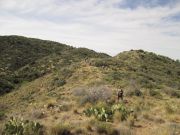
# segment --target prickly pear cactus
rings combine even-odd
[[[42,128],[42,127],[43,126],[38,123],[31,121],[25,120],[27,121],[17,119],[13,117],[11,117],[9,121],[5,124],[5,128],[3,132],[3,135],[39,135]]]

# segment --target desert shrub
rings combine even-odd
[[[130,115],[127,119],[127,123],[130,128],[134,126],[135,120],[134,115]]]
[[[0,95],[2,95],[9,92],[13,89],[14,89],[14,84],[11,82],[4,79],[0,79]]]
[[[157,135],[179,135],[180,131],[180,126],[178,124],[174,123],[169,123],[168,125],[167,123],[165,127],[160,127],[156,129],[151,131],[150,134]]]
[[[88,87],[77,87],[79,88],[74,88],[73,91],[73,95],[76,96],[82,96],[80,97],[86,96]]]
[[[150,121],[154,121],[154,117],[147,112],[144,112],[143,114],[143,118]]]
[[[105,59],[99,59],[91,60],[90,65],[98,67],[106,67],[110,65],[109,61],[111,60],[112,62],[112,59],[107,58]]]
[[[8,105],[3,103],[0,103],[1,112],[3,110],[4,110],[8,109]]]
[[[109,99],[111,98],[112,94],[112,92],[108,87],[104,86],[99,86],[97,87],[93,87],[85,89],[82,89],[82,88],[74,90],[74,95],[79,96],[80,98],[80,104],[84,104],[88,102],[93,103],[97,103],[99,101],[105,101],[105,102]]]
[[[149,83],[151,82],[146,78],[142,78],[141,80],[140,78],[140,83],[143,87],[148,88],[152,88],[155,87],[151,84],[153,83]]]
[[[13,117],[11,117],[9,121],[5,124],[5,129],[3,131],[3,135],[42,135],[43,133],[43,126],[38,123],[32,121],[26,120],[19,120]]]
[[[125,73],[124,72],[120,72],[114,71],[110,73],[109,72],[107,79],[107,81],[111,82],[112,81],[117,80],[121,80],[124,76],[125,78]]]
[[[156,117],[155,120],[156,123],[161,123],[159,124],[165,123],[165,120],[159,117]]]
[[[73,72],[73,70],[69,68],[64,68],[59,72],[61,72],[61,76],[65,77],[63,78],[68,78],[72,76]]]
[[[84,130],[81,128],[76,128],[75,130],[75,134],[77,135],[84,134]]]
[[[92,128],[91,125],[87,124],[86,127],[87,130],[91,132],[94,130]]]
[[[72,105],[64,104],[62,105],[60,105],[59,108],[60,111],[69,111],[72,107]]]
[[[63,68],[59,70],[56,74],[56,75],[52,81],[51,84],[56,86],[59,87],[60,87],[66,84],[66,79],[67,79],[72,76],[73,70],[69,68]]]
[[[57,126],[51,127],[50,132],[49,134],[52,135],[71,135],[72,133],[71,134],[71,129],[70,125],[66,124],[64,124],[60,123],[60,124],[55,125]]]
[[[149,114],[145,113],[147,114],[143,114],[143,118],[149,120],[151,120]]]
[[[5,117],[6,116],[4,111],[0,111],[0,120],[3,120]]]
[[[133,96],[134,96],[134,90],[132,89],[127,88],[125,92],[125,95],[130,97]]]
[[[121,122],[121,113],[118,111],[116,111],[113,116],[113,120],[116,124],[117,123]]]
[[[47,96],[52,97],[61,97],[59,96],[58,95],[55,91],[50,91],[53,90],[54,88],[53,86],[52,89],[51,88],[47,94]]]
[[[118,129],[113,128],[112,130],[111,128],[111,133],[110,131],[109,135],[120,135],[120,133]]]
[[[165,89],[164,92],[168,95],[172,97],[179,98],[180,98],[180,90],[175,90],[171,88],[167,89]]]
[[[128,81],[127,81],[129,74],[128,72],[120,71],[111,71],[113,72],[108,72],[104,79],[105,79],[106,82],[111,84],[117,87],[126,87],[128,85]]]
[[[136,97],[137,96],[142,96],[142,92],[138,89],[135,89],[134,93]]]
[[[99,121],[98,121],[94,119],[92,119],[88,124],[87,129],[89,130],[87,131],[92,131],[92,128],[95,129],[98,134],[109,135],[119,135],[120,133],[117,129],[113,128],[111,123],[106,123]]]
[[[161,91],[150,89],[149,91],[149,95],[160,99],[162,98],[162,96],[160,92]]]
[[[125,92],[127,96],[142,96],[142,93],[140,89],[141,88],[138,83],[134,80],[131,79],[129,82],[129,86],[125,88],[126,91]]]
[[[142,96],[142,92],[138,89],[130,89],[126,90],[126,96]]]
[[[99,121],[98,121],[95,119],[91,119],[88,123],[87,129],[89,130],[87,131],[92,131],[92,129],[95,129],[98,134],[109,135],[113,135],[112,133],[115,133],[114,128],[113,130],[111,123],[110,125],[110,123],[106,123]],[[117,134],[114,134],[115,135]]]
[[[58,87],[62,86],[66,84],[66,80],[65,79],[56,77],[56,79],[55,77],[52,83],[52,85],[54,85]]]
[[[119,129],[120,135],[134,135],[133,131],[129,128],[125,127],[120,127]]]
[[[170,132],[171,135],[176,135],[177,134],[178,135],[180,132],[180,125],[175,123],[171,123],[167,126],[170,128],[168,128]]]
[[[0,134],[2,135],[3,133],[3,127],[4,126],[0,125]]]
[[[172,106],[167,103],[165,105],[165,109],[168,114],[170,114],[174,113],[174,110]]]
[[[171,96],[173,97],[180,98],[180,90],[175,91],[175,90],[171,92]]]
[[[47,109],[51,109],[55,107],[56,105],[57,104],[53,102],[49,102],[47,105]]]
[[[35,92],[36,91],[31,91],[29,92],[25,95],[20,98],[23,100],[24,100],[28,101],[33,100],[33,95]]]
[[[102,122],[98,122],[98,124],[96,124],[96,129],[99,134],[108,134],[108,133],[111,129],[110,125]]]
[[[32,113],[32,118],[39,119],[41,119],[45,117],[45,116],[44,112],[43,112],[39,110],[34,110]]]
[[[32,70],[26,73],[24,73],[25,77],[24,75],[25,79],[27,79],[29,81],[30,81],[37,78],[42,76],[42,74],[39,70],[38,72],[38,69],[33,69],[35,70]]]

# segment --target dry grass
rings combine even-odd
[[[58,124],[54,126],[49,129],[49,133],[47,134],[52,135],[71,135],[72,134],[71,131],[71,126],[69,124],[65,124],[59,123],[61,124]]]
[[[3,130],[4,128],[3,124],[0,124],[0,135],[2,135]]]
[[[116,111],[113,116],[113,119],[114,123],[118,123],[117,124],[121,122],[122,120],[121,121],[122,114],[118,111]]]
[[[149,135],[153,134],[156,135],[179,135],[180,133],[180,126],[179,126],[175,124],[169,124],[164,127],[157,127],[150,131],[149,130],[149,134],[146,135]]]
[[[166,95],[161,95],[164,97],[161,99],[151,96],[144,94],[140,97],[135,96],[129,97],[124,96],[127,101],[127,106],[133,110],[137,115],[137,122],[135,117],[128,117],[127,122],[121,122],[120,117],[118,113],[114,115],[114,122],[110,123],[110,125],[106,123],[100,123],[100,124],[96,121],[93,122],[100,125],[96,125],[88,123],[89,119],[92,119],[83,115],[83,110],[89,106],[92,106],[92,104],[88,103],[84,106],[80,106],[76,101],[76,97],[72,94],[74,89],[83,86],[94,87],[89,85],[97,81],[101,80],[100,72],[96,68],[92,68],[88,66],[84,65],[84,67],[79,69],[75,72],[76,77],[72,76],[63,87],[54,88],[48,83],[55,77],[51,74],[47,75],[29,83],[23,84],[18,90],[8,94],[0,98],[0,103],[7,105],[7,116],[14,114],[22,114],[26,118],[30,116],[32,111],[36,112],[37,110],[41,110],[33,117],[48,128],[52,127],[51,131],[55,134],[62,131],[63,128],[67,128],[60,125],[58,126],[59,122],[66,122],[70,125],[74,125],[75,127],[72,131],[77,134],[90,134],[97,135],[101,133],[110,134],[110,133],[116,135],[117,131],[121,133],[121,135],[161,135],[171,135],[173,131],[169,131],[173,128],[164,127],[168,122],[180,122],[180,110],[177,108],[180,108],[180,100],[176,98],[170,98]],[[97,94],[101,97],[105,97],[103,101],[105,104],[107,97],[116,98],[116,93],[108,93],[102,94],[103,90]],[[19,97],[24,97],[28,96],[27,90],[34,92],[32,101],[23,100]],[[47,117],[43,117],[39,120],[39,115],[43,110]],[[49,91],[56,93],[56,96],[47,96]],[[80,90],[78,95],[83,95],[84,90]],[[99,89],[95,87],[92,93]],[[113,86],[109,86],[111,91],[116,88],[110,88]],[[122,127],[117,127],[120,123]],[[57,107],[60,111],[56,111]],[[77,128],[78,125],[82,128]],[[93,74],[97,74],[94,77]],[[112,101],[112,105],[113,103],[116,101]],[[59,107],[63,107],[60,110]]]
[[[46,113],[40,110],[34,110],[31,115],[32,118],[35,119],[42,119],[46,117],[45,114]]]

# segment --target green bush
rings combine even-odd
[[[3,132],[3,135],[42,135],[43,133],[43,126],[38,123],[31,121],[27,120],[23,121],[24,120],[19,120],[13,117],[11,117],[9,121],[5,124],[5,128]]]
[[[11,82],[4,79],[0,78],[0,95],[2,95],[9,92],[13,89],[14,89],[14,86],[12,82],[11,84]]]

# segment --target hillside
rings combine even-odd
[[[24,81],[30,81],[39,77],[45,74],[55,68],[62,68],[73,63],[78,62],[84,59],[89,58],[98,58],[109,57],[108,55],[94,52],[94,51],[86,49],[87,48],[76,48],[55,42],[29,38],[17,36],[1,36],[0,39],[0,58],[1,56],[0,63],[0,94],[2,94],[10,91],[20,84]]]
[[[55,42],[16,36],[1,36],[0,39],[0,126],[0,135],[4,130],[4,125],[9,119],[12,116],[18,120],[22,118],[33,121],[39,122],[43,127],[38,135],[43,134],[47,135],[80,134],[96,135],[100,134],[115,135],[170,135],[170,134],[177,135],[180,133],[180,62],[163,56],[141,50],[134,50],[123,52],[113,57],[103,53],[99,53],[85,48],[75,48],[70,46]],[[121,87],[124,91],[124,101],[117,101],[117,92]],[[30,131],[32,124],[28,129],[28,133],[22,135],[35,134]],[[9,131],[14,130],[8,127]]]
[[[112,58],[108,58],[98,59],[93,60],[93,66],[100,67],[98,68],[103,68],[104,73],[108,75],[107,76],[106,80],[110,82],[114,85],[121,87],[124,87],[128,85],[133,81],[142,88],[157,89],[163,89],[163,87],[169,87],[177,89],[180,89],[180,63],[179,61],[175,61],[169,58],[162,56],[157,55],[153,53],[142,51],[144,50],[133,50],[125,52],[124,52]]]

